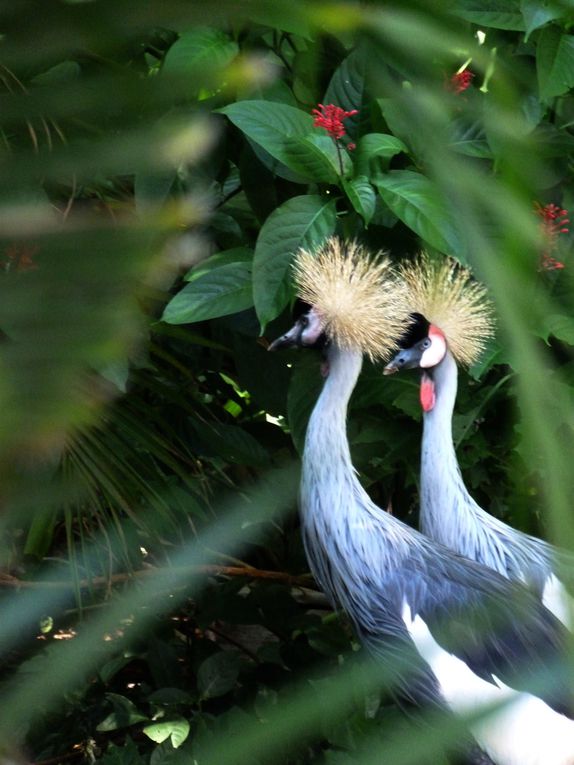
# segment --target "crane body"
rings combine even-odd
[[[452,432],[452,421],[458,383],[458,371],[455,357],[450,347],[449,336],[435,323],[437,319],[450,328],[450,334],[457,333],[457,328],[452,316],[456,317],[457,301],[464,304],[468,272],[453,270],[453,266],[432,266],[424,259],[408,271],[409,280],[417,279],[430,292],[434,283],[433,305],[428,307],[422,294],[410,305],[416,316],[415,325],[410,328],[408,335],[414,342],[400,351],[386,367],[386,373],[413,368],[422,368],[421,403],[423,410],[423,432],[421,448],[420,493],[420,526],[424,534],[458,553],[498,572],[509,579],[526,583],[564,624],[571,626],[571,599],[561,579],[560,566],[568,563],[568,555],[542,540],[517,530],[486,512],[471,496],[464,482],[456,455]],[[472,332],[472,316],[467,321],[466,332]],[[450,280],[441,280],[443,274],[451,274]],[[441,298],[445,305],[441,310]]]
[[[338,327],[336,314],[354,303],[340,299],[339,287],[353,293],[360,278],[351,272],[340,278],[342,264],[318,258],[316,264],[299,263],[299,294],[314,305],[271,348],[324,345],[329,372],[309,422],[305,442],[300,502],[304,543],[311,571],[333,604],[345,610],[364,646],[390,670],[396,695],[422,707],[445,708],[464,715],[478,711],[486,704],[503,704],[504,708],[475,722],[470,729],[484,751],[470,757],[473,763],[493,762],[499,765],[572,765],[574,761],[574,723],[571,718],[569,678],[554,672],[552,687],[541,687],[540,676],[552,671],[566,649],[568,635],[560,623],[528,588],[457,554],[417,532],[374,504],[362,487],[353,468],[346,431],[347,406],[361,369],[363,352],[374,347],[360,344],[361,327],[354,327],[352,336]],[[330,272],[324,279],[327,290],[320,293],[321,267]],[[336,298],[329,302],[328,290],[336,290]]]

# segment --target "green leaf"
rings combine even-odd
[[[166,688],[162,688],[150,694],[147,698],[148,702],[162,706],[177,705],[181,704],[186,705],[192,704],[194,700],[190,693],[178,688],[168,687]]]
[[[253,294],[255,307],[263,331],[268,322],[277,317],[288,302],[290,293],[289,276],[289,266],[296,251],[301,247],[312,248],[334,233],[336,221],[335,200],[327,200],[315,195],[305,195],[292,198],[279,207],[270,215],[261,229],[256,245],[253,267]]]
[[[176,172],[172,169],[167,169],[154,172],[139,172],[135,174],[134,190],[136,209],[140,215],[145,215],[150,208],[156,207],[164,203],[168,197],[176,179]]]
[[[358,110],[358,114],[344,120],[344,124],[347,131],[351,136],[355,135],[365,107],[366,89],[365,78],[368,61],[367,48],[363,46],[358,48],[345,58],[334,73],[328,86],[322,104],[333,104],[342,108],[347,111]]]
[[[110,742],[104,756],[98,757],[97,762],[102,765],[144,765],[145,759],[140,755],[137,747],[133,740],[128,736],[125,743],[122,747],[116,745]]]
[[[250,263],[253,258],[253,250],[248,247],[235,247],[230,249],[219,252],[207,258],[191,268],[186,274],[184,278],[186,281],[191,282],[217,268],[231,263],[244,262]]]
[[[207,699],[222,696],[232,690],[236,683],[240,667],[240,658],[237,652],[229,650],[230,651],[222,651],[213,655],[207,659],[200,665],[197,676],[198,688],[202,699]]]
[[[452,9],[455,14],[464,19],[478,25],[500,29],[511,30],[524,30],[524,25],[519,0],[459,0]]]
[[[183,718],[176,718],[171,720],[166,720],[158,723],[154,723],[143,728],[143,732],[152,740],[157,743],[161,743],[171,737],[171,743],[174,748],[178,748],[188,737],[190,730],[190,725],[189,721]]]
[[[222,31],[214,28],[201,27],[185,33],[173,44],[165,56],[162,71],[168,74],[196,74],[203,69],[221,69],[228,65],[237,55],[239,51],[238,45],[233,41]]]
[[[336,183],[341,172],[341,164],[344,175],[349,174],[352,164],[347,152],[343,146],[339,145],[339,153],[332,138],[318,131],[302,137],[298,136],[285,138],[285,164],[291,169],[310,180],[315,182]]]
[[[557,339],[574,347],[574,318],[563,314],[552,314],[546,317],[544,330],[545,340],[551,335]]]
[[[365,175],[370,176],[373,165],[373,160],[377,158],[389,159],[401,152],[408,152],[406,145],[399,139],[391,135],[379,133],[371,133],[361,137],[358,141],[355,156],[356,175]]]
[[[492,158],[492,151],[487,140],[484,128],[479,121],[469,122],[466,118],[462,117],[454,120],[450,125],[451,138],[448,145],[453,150],[463,155],[481,158]]]
[[[287,401],[287,416],[292,439],[299,454],[303,453],[306,430],[308,421],[324,382],[320,370],[320,361],[314,355],[310,354],[299,359],[294,368],[289,387]]]
[[[235,313],[253,306],[251,283],[251,264],[246,262],[231,262],[204,274],[188,284],[171,299],[164,311],[162,320],[171,324],[178,324],[202,321]]]
[[[561,3],[550,0],[521,0],[521,10],[523,17],[526,34],[524,39],[527,40],[532,32],[548,23],[550,21],[561,18],[565,15],[564,8]]]
[[[421,174],[406,170],[399,170],[377,177],[374,182],[383,200],[406,225],[432,246],[448,254],[455,254],[461,258],[458,236],[445,205],[441,201],[439,189],[431,180]]]
[[[219,110],[249,138],[264,149],[270,155],[284,164],[291,169],[291,160],[299,168],[298,157],[292,158],[293,145],[288,143],[288,139],[307,136],[313,131],[313,119],[311,115],[290,106],[261,100],[235,102]]]
[[[564,93],[574,86],[574,36],[563,34],[558,26],[550,25],[542,30],[538,41],[536,62],[540,96],[544,101]]]
[[[269,457],[267,452],[252,435],[245,430],[234,425],[212,422],[202,422],[196,419],[193,423],[193,427],[203,444],[216,455],[233,463],[260,467],[269,463]]]
[[[37,85],[53,86],[57,86],[78,77],[81,73],[81,67],[77,62],[71,61],[63,61],[40,74],[34,77],[31,82]]]
[[[370,222],[374,214],[376,205],[376,193],[366,176],[362,175],[348,181],[343,179],[343,187],[354,209],[363,219],[367,226]]]
[[[148,719],[145,715],[141,714],[135,705],[128,699],[120,695],[113,693],[107,693],[105,698],[113,704],[114,711],[105,718],[95,729],[99,732],[106,732],[129,726]]]

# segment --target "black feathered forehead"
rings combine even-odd
[[[297,297],[292,309],[292,317],[294,321],[297,321],[302,315],[306,313],[310,310],[312,306],[308,303],[304,301]]]
[[[423,339],[428,336],[430,323],[421,313],[411,313],[409,318],[411,323],[398,341],[399,347],[402,349],[406,349],[411,347]]]

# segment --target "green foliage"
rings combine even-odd
[[[0,741],[11,758],[22,752],[35,761],[82,756],[110,765],[251,764],[438,763],[461,731],[443,721],[422,728],[400,719],[385,690],[387,668],[358,662],[353,634],[314,588],[299,537],[296,514],[297,470],[309,415],[322,384],[320,357],[267,354],[265,344],[289,327],[292,299],[291,262],[298,247],[314,248],[332,234],[357,239],[399,261],[425,248],[470,264],[490,288],[499,316],[499,335],[469,374],[462,373],[453,430],[464,477],[477,501],[509,524],[571,544],[574,308],[570,235],[543,236],[533,202],[572,209],[574,47],[571,10],[566,3],[537,0],[457,0],[451,3],[266,3],[142,3],[60,2],[33,14],[24,3],[2,9],[0,236],[0,422],[2,656]],[[416,377],[383,378],[380,367],[365,365],[349,411],[348,433],[354,463],[373,500],[416,525],[420,419]],[[313,120],[318,103],[354,111],[337,140]],[[466,63],[475,78],[459,93],[451,79]],[[548,271],[545,255],[565,265]]]

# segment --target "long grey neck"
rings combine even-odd
[[[324,471],[332,476],[334,472],[353,472],[346,430],[346,418],[349,399],[356,384],[362,365],[362,354],[358,351],[342,350],[332,345],[328,352],[329,373],[308,424],[303,461],[304,470],[312,465],[315,473]]]
[[[434,369],[432,373],[435,387],[435,404],[432,410],[424,414],[421,462],[421,503],[420,516],[421,530],[430,537],[456,549],[461,545],[459,531],[462,525],[473,523],[472,510],[474,503],[470,497],[462,479],[455,451],[452,433],[452,419],[457,390],[457,366],[452,354],[447,350],[445,357]]]

